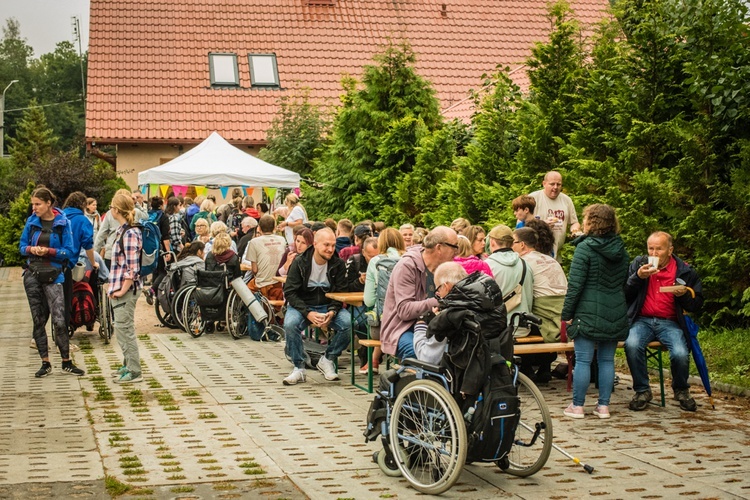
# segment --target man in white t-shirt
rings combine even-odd
[[[571,233],[575,235],[581,231],[574,205],[570,197],[562,192],[562,175],[556,171],[550,171],[545,176],[543,182],[543,190],[535,191],[529,195],[536,200],[535,215],[548,223],[553,231],[555,238],[554,256],[559,263],[560,259],[560,252],[565,241],[567,229],[569,225]]]
[[[253,292],[259,292],[271,300],[283,300],[283,292],[282,285],[274,279],[286,247],[286,241],[284,237],[274,234],[275,226],[275,218],[269,215],[264,215],[258,224],[261,235],[254,238],[248,243],[241,267],[244,270],[252,270],[254,277],[248,285]]]

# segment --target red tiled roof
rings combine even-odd
[[[359,77],[364,65],[373,63],[372,59],[390,40],[408,39],[417,55],[417,73],[432,82],[443,109],[462,107],[469,89],[481,86],[481,74],[494,72],[498,64],[515,68],[527,59],[533,42],[545,40],[551,26],[546,16],[547,0],[335,0],[334,5],[310,5],[310,0],[91,0],[86,126],[87,140],[98,142],[200,142],[215,130],[232,143],[262,143],[276,111],[278,97],[298,94],[301,88],[309,87],[311,96],[321,104],[337,105],[344,73]],[[210,88],[208,52],[236,52],[240,76],[240,89]],[[276,53],[281,89],[251,89],[248,53]],[[591,26],[605,15],[609,0],[572,0],[571,5],[582,24]],[[524,87],[525,72],[520,72],[518,83]]]

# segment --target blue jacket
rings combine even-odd
[[[54,216],[52,231],[50,235],[49,255],[51,265],[61,269],[70,262],[71,258],[77,258],[77,253],[73,253],[73,238],[69,222],[64,213],[56,208],[53,208]],[[30,256],[27,248],[38,245],[38,240],[42,232],[42,225],[38,216],[33,214],[28,218],[22,233],[19,246],[20,254],[29,258]],[[62,272],[54,283],[64,283],[64,275]]]
[[[70,264],[71,267],[77,263],[81,249],[86,250],[92,249],[94,244],[93,235],[93,226],[90,221],[80,209],[72,207],[66,207],[63,211],[67,217],[71,228],[73,243],[73,252]]]

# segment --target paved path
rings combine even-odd
[[[120,387],[108,376],[120,357],[116,345],[105,345],[95,333],[78,333],[74,339],[83,349],[75,354],[76,363],[88,371],[84,378],[62,374],[59,357],[53,356],[53,374],[43,380],[32,377],[40,362],[37,353],[29,348],[30,319],[18,269],[0,269],[1,365],[4,372],[0,380],[0,498],[108,498],[104,477],[133,487],[124,498],[415,498],[418,494],[402,480],[385,477],[370,459],[378,445],[364,442],[361,432],[371,396],[343,382],[326,382],[319,373],[308,372],[308,383],[288,388],[280,383],[290,370],[280,344],[263,344],[244,339],[236,342],[221,332],[195,339],[188,335],[157,327],[153,311],[141,300],[136,313],[145,382]],[[524,479],[508,476],[493,466],[467,466],[458,483],[444,498],[680,498],[750,498],[750,435],[747,406],[720,400],[716,411],[710,410],[704,397],[697,396],[700,407],[696,414],[683,413],[670,398],[666,408],[654,407],[638,414],[626,410],[631,393],[623,384],[613,393],[612,419],[604,422],[590,416],[581,422],[564,419],[560,413],[570,398],[561,380],[542,388],[554,417],[555,443],[597,468],[592,476],[554,450],[546,467],[533,477]]]

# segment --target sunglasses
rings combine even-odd
[[[458,250],[459,248],[460,247],[456,244],[453,244],[446,242],[441,243],[441,244],[449,247],[455,249],[453,250]]]

